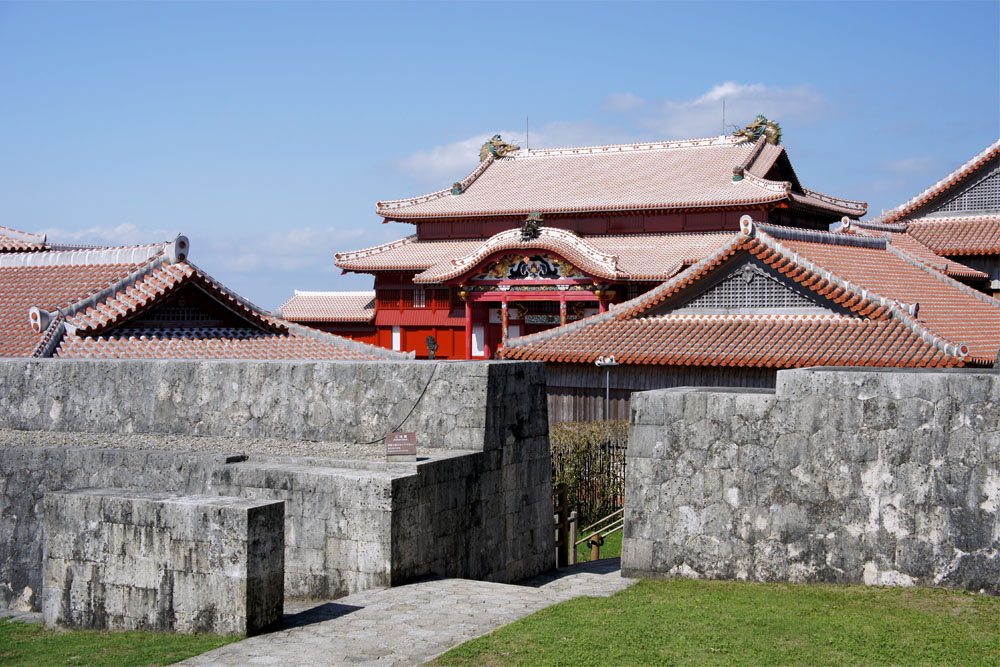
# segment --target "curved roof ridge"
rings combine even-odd
[[[490,237],[473,252],[463,257],[451,260],[452,269],[432,276],[435,282],[456,278],[494,253],[503,250],[529,249],[548,250],[562,255],[573,254],[583,261],[573,262],[577,267],[589,273],[603,278],[614,279],[619,277],[618,256],[603,253],[585,240],[572,232],[556,227],[542,227],[537,238],[527,241],[521,240],[521,228],[507,229]]]
[[[762,223],[756,223],[757,227],[772,238],[834,245],[862,247],[884,249],[889,241],[885,236],[851,235],[839,232],[816,230],[778,226]]]
[[[902,204],[871,220],[878,223],[893,222],[903,217],[952,188],[988,161],[1000,154],[1000,138],[978,154],[943,178]]]
[[[827,203],[846,208],[854,208],[860,210],[863,214],[867,209],[867,202],[859,200],[852,200],[840,197],[830,195],[802,186],[803,192],[807,195],[815,198]]]
[[[789,181],[774,181],[757,176],[748,171],[744,171],[744,180],[749,182],[767,191],[771,192],[780,193],[780,199],[792,192],[792,183]]]
[[[334,254],[335,260],[353,260],[362,258],[377,254],[417,241],[417,234],[406,237],[375,246],[354,251],[350,251]]]

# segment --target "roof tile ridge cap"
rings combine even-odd
[[[359,259],[384,252],[391,249],[412,243],[417,242],[417,233],[406,237],[367,248],[341,253],[334,253],[335,261]]]
[[[947,356],[956,357],[963,360],[967,358],[969,353],[968,346],[963,343],[955,343],[933,332],[927,325],[923,324],[912,314],[898,300],[894,300],[887,308],[890,315],[917,336],[924,342]]]
[[[855,236],[838,232],[816,230],[793,227],[787,227],[772,225],[765,223],[757,223],[760,228],[770,236],[774,238],[792,241],[820,243],[820,244],[871,248],[876,249],[883,249],[889,245],[889,240],[884,236],[859,235]]]
[[[392,360],[414,359],[413,353],[404,353],[365,343],[327,332],[285,320],[280,321],[287,327],[289,332],[297,336],[321,342],[335,344],[345,349],[367,353],[377,357]]]
[[[857,226],[865,229],[903,233],[907,231],[909,225],[907,222],[891,223],[877,222],[876,219],[866,221],[858,219],[850,219],[851,226]]]
[[[385,200],[376,202],[376,212],[385,211],[392,211],[452,195],[452,188],[448,187],[428,194],[393,200]],[[463,191],[470,185],[496,160],[495,156],[491,153],[485,160],[481,161],[472,172],[459,182],[462,186]]]
[[[0,226],[0,233],[13,239],[27,243],[41,245],[45,246],[47,239],[46,234],[36,234],[15,229],[4,226]]]
[[[741,230],[736,232],[730,240],[717,248],[710,254],[671,277],[653,289],[632,299],[621,303],[612,311],[609,307],[608,313],[614,312],[618,320],[634,317],[640,317],[650,305],[655,305],[658,296],[665,292],[669,294],[678,283],[687,279],[688,273],[697,272],[706,266],[711,266],[719,257],[723,257],[735,250],[744,242],[759,236],[759,223],[755,222],[747,214],[740,218]],[[628,310],[637,309],[633,315],[628,315]],[[743,224],[744,219],[749,221],[748,226]]]
[[[1000,153],[1000,139],[998,139],[985,149],[947,175],[902,204],[878,216],[874,221],[883,222],[892,222],[906,215],[928,201],[950,189],[954,185],[965,178],[964,172],[976,169],[984,163]]]
[[[889,252],[897,256],[943,282],[949,285],[957,288],[964,293],[995,307],[1000,308],[1000,300],[972,288],[925,263],[904,250],[890,245],[888,247]]]
[[[141,264],[167,252],[175,243],[174,241],[155,244],[98,248],[84,248],[60,250],[54,250],[46,248],[44,252],[35,251],[6,253],[0,253],[0,268],[58,267],[79,266],[122,265]],[[149,249],[149,252],[140,252],[137,260],[137,251]]]
[[[85,313],[86,309],[91,307],[98,309],[106,301],[113,299],[118,294],[128,288],[133,286],[146,277],[167,266],[168,258],[161,252],[148,260],[145,264],[130,272],[120,279],[58,310],[66,319],[67,333],[74,334],[78,326],[72,321]],[[90,323],[80,328],[91,328]]]
[[[911,225],[919,223],[924,224],[948,223],[974,221],[975,222],[988,222],[1000,219],[1000,212],[992,212],[987,210],[980,213],[957,215],[943,215],[925,216],[918,218],[909,220],[904,223],[898,223]]]
[[[792,183],[789,181],[776,181],[757,176],[749,171],[745,171],[743,180],[748,181],[756,186],[771,192],[781,193],[784,197],[792,193]]]
[[[860,200],[853,200],[828,194],[802,186],[803,193],[847,208],[854,208],[867,210],[868,202]]]
[[[731,146],[743,143],[728,135],[721,135],[713,137],[707,137],[677,140],[653,141],[612,144],[606,144],[536,149],[531,149],[523,156],[516,153],[513,157],[517,159],[552,157],[566,155],[607,153],[629,151],[643,151],[670,150],[711,146]]]
[[[757,237],[764,245],[787,259],[794,264],[819,277],[835,284],[871,305],[889,306],[894,301],[837,275],[794,251],[782,245],[778,239],[768,233],[766,229],[760,229]]]
[[[61,313],[57,313],[43,333],[42,338],[29,356],[32,358],[51,358],[66,332],[66,327],[65,318]]]
[[[767,142],[767,137],[762,134],[755,142],[747,156],[739,166],[743,170],[748,172],[757,159],[763,151],[764,147]]]
[[[276,327],[280,333],[284,321],[274,317],[271,313],[260,307],[216,279],[192,262],[186,260],[170,266],[185,265],[192,271],[191,275],[182,279],[195,280],[210,285],[224,295],[228,297],[260,319],[265,326]]]

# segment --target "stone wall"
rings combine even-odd
[[[110,489],[88,489],[75,492],[58,492],[45,495],[43,582],[43,614],[46,625],[90,629],[175,631],[187,633],[256,634],[280,622],[283,614],[284,507],[281,502]]]
[[[281,438],[341,442],[370,442],[394,430],[417,431],[423,445],[439,448],[482,450],[501,446],[512,424],[487,423],[497,405],[519,405],[536,413],[544,404],[544,365],[524,362],[278,362],[105,360],[17,360],[0,360],[0,429],[115,433],[150,433]]]
[[[0,428],[163,433],[163,450],[170,450],[171,434],[203,433],[268,437],[340,436],[348,442],[368,441],[403,422],[403,430],[415,430],[421,446],[441,447],[414,464],[266,456],[230,457],[225,454],[73,447],[72,433],[66,433],[66,447],[0,447],[0,606],[36,608],[40,605],[42,496],[47,491],[116,487],[285,501],[285,593],[292,597],[333,598],[372,587],[393,585],[419,576],[438,575],[511,582],[551,569],[554,560],[550,469],[543,365],[527,363],[386,362],[293,364],[206,362],[108,362],[0,362]],[[239,417],[259,392],[270,396],[258,418],[243,422]],[[290,382],[288,375],[312,380],[277,390],[270,371]],[[156,388],[176,381],[180,398],[159,397]],[[188,401],[197,401],[212,418],[201,420]],[[230,390],[244,399],[210,400]],[[95,395],[92,410],[82,396]],[[323,411],[327,423],[310,418]],[[238,383],[252,380],[258,391]],[[212,371],[217,373],[214,389],[209,380]],[[171,420],[158,417],[173,409]]]
[[[625,576],[679,576],[776,581],[938,585],[1000,594],[1000,376],[988,371],[858,371],[845,368],[779,371],[775,391],[673,389],[634,394],[627,456],[625,530],[621,568]]]

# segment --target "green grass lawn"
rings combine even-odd
[[[15,622],[8,619],[0,619],[0,665],[52,665],[125,666],[167,665],[205,652],[240,639],[239,636],[193,635],[140,632],[64,631],[47,630],[40,624]]]
[[[434,664],[449,665],[615,665],[676,664],[919,665],[933,664],[1000,665],[1000,599],[937,589],[812,585],[762,584],[739,582],[671,580],[642,582],[609,598],[579,598],[551,607],[445,653]]]

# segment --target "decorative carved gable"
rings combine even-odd
[[[813,299],[795,286],[784,281],[753,261],[746,261],[708,281],[704,285],[695,287],[695,291],[681,296],[649,315],[712,313],[717,314],[773,314],[786,312],[790,314],[823,314],[839,312]]]
[[[555,256],[545,253],[527,253],[507,255],[487,266],[486,270],[474,276],[473,280],[491,281],[514,280],[553,280],[571,278],[585,278],[586,276],[570,263]]]

